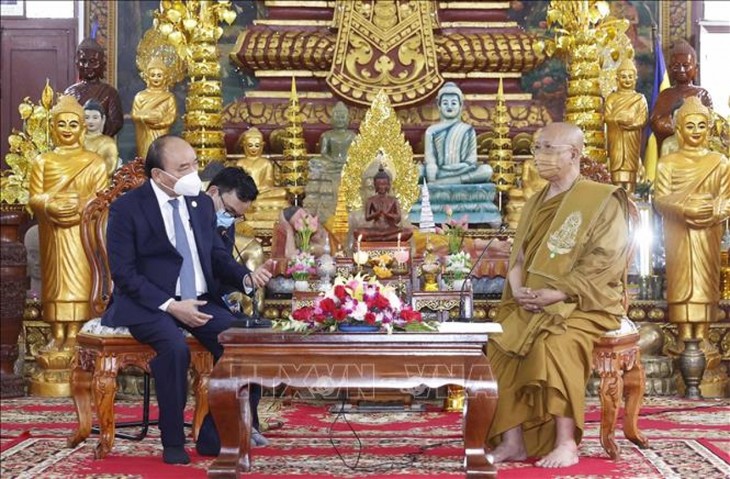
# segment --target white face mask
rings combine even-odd
[[[202,182],[196,170],[192,172],[176,180],[173,190],[176,194],[184,196],[195,196],[199,195],[202,187]],[[167,175],[175,178],[174,176],[163,170],[159,170]]]

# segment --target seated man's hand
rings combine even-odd
[[[259,288],[263,287],[268,283],[272,276],[272,272],[276,265],[275,260],[269,259],[251,273],[251,278],[255,287]]]
[[[212,319],[212,315],[204,313],[198,310],[198,307],[206,304],[208,302],[195,299],[186,299],[188,300],[174,301],[170,303],[167,309],[167,312],[184,324],[193,328],[202,326]]]
[[[568,295],[561,291],[548,288],[543,288],[535,290],[528,288],[520,288],[517,292],[513,293],[516,302],[527,311],[534,312],[538,312],[542,311],[544,307],[568,299]]]

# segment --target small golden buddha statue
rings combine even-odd
[[[41,258],[41,267],[43,272],[42,293],[43,319],[51,324],[52,341],[45,349],[49,351],[73,351],[77,332],[83,323],[91,318],[89,299],[91,288],[91,272],[84,252],[80,234],[81,213],[88,202],[107,187],[108,179],[107,165],[101,156],[84,148],[85,119],[84,110],[72,96],[61,96],[51,112],[51,133],[56,146],[53,150],[40,154],[32,163],[30,183],[30,206],[38,220]]]
[[[91,99],[84,104],[84,108],[86,128],[86,134],[84,144],[85,149],[92,151],[104,158],[107,168],[110,178],[119,165],[119,155],[116,142],[113,138],[102,133],[105,125],[106,115],[101,104],[95,100]]]
[[[663,217],[666,258],[667,296],[669,319],[678,326],[679,339],[702,338],[710,370],[714,348],[707,340],[710,323],[717,321],[718,302],[720,298],[720,249],[723,221],[730,216],[730,189],[727,182],[730,177],[730,163],[727,157],[708,148],[708,139],[712,118],[710,110],[704,106],[698,97],[690,96],[677,112],[675,130],[679,140],[680,150],[658,159],[654,206]]]
[[[147,85],[146,89],[138,93],[134,99],[131,115],[135,125],[137,156],[145,158],[150,145],[155,139],[168,133],[177,116],[177,107],[174,95],[169,90],[171,80],[167,65],[159,58],[153,57],[139,74]]]
[[[369,225],[358,228],[353,231],[354,237],[360,237],[367,242],[407,240],[412,236],[412,228],[401,226],[402,215],[398,199],[394,196],[390,195],[391,181],[390,175],[385,171],[381,163],[378,171],[372,180],[376,194],[368,198],[364,206],[365,218]],[[382,155],[382,150],[378,155]]]
[[[634,190],[637,178],[637,172],[640,167],[640,154],[643,129],[648,119],[648,109],[646,98],[635,90],[637,78],[637,71],[633,61],[626,58],[617,68],[617,90],[607,96],[605,104],[605,119],[607,127],[607,138],[609,162],[612,183],[621,187],[631,194]]]
[[[275,185],[274,172],[274,164],[262,155],[264,150],[264,137],[260,130],[254,127],[249,129],[240,136],[237,143],[240,150],[245,157],[236,161],[236,166],[244,168],[253,178],[259,191],[259,195],[246,214],[247,221],[257,227],[271,228],[278,219],[281,210],[290,206],[287,196],[286,189]]]

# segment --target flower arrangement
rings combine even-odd
[[[297,234],[301,251],[306,252],[310,251],[310,241],[313,234],[318,230],[319,222],[318,217],[305,212],[305,213],[294,220],[294,229]]]
[[[9,168],[3,171],[0,177],[0,202],[11,204],[27,204],[29,200],[29,185],[31,166],[32,162],[39,154],[50,150],[53,146],[50,136],[50,111],[53,101],[54,93],[47,80],[40,103],[36,105],[27,96],[18,107],[18,111],[23,122],[22,132],[14,129],[8,138],[10,149],[5,157],[5,161]]]
[[[461,280],[466,278],[471,269],[471,257],[466,251],[460,251],[457,253],[448,255],[446,258],[446,272],[455,280]]]
[[[316,262],[314,257],[310,252],[302,251],[289,260],[288,267],[285,273],[290,276],[296,281],[308,280],[309,276],[316,273]]]
[[[288,319],[273,322],[273,328],[287,331],[306,332],[325,331],[332,332],[337,330],[340,325],[371,325],[388,334],[395,330],[422,331],[435,331],[434,327],[422,321],[421,313],[412,309],[410,305],[404,304],[393,287],[383,285],[375,279],[359,275],[350,278],[336,277],[333,287],[316,299],[313,306],[306,306],[294,310]]]
[[[453,211],[450,206],[446,206],[444,211],[447,217],[446,221],[441,226],[437,228],[437,233],[447,236],[449,254],[453,254],[458,253],[461,249],[464,235],[468,227],[468,216],[464,215],[460,220],[453,219]]]

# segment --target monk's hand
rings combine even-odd
[[[714,199],[711,194],[706,193],[704,194],[694,194],[689,196],[686,201],[684,207],[684,214],[687,219],[698,221],[706,220],[707,221],[713,218],[715,206],[713,201]]]
[[[195,299],[186,299],[188,300],[174,301],[169,304],[167,311],[170,314],[182,323],[193,328],[202,326],[212,319],[212,315],[207,314],[199,311],[198,307],[206,304],[208,302]]]
[[[254,285],[258,288],[264,287],[268,283],[272,276],[272,271],[275,266],[274,260],[269,259],[263,264],[254,270],[251,274],[251,279]]]
[[[534,299],[532,300],[532,304],[536,305],[541,310],[546,306],[559,302],[564,301],[568,299],[568,295],[561,291],[549,288],[540,288],[542,289],[533,290]]]

